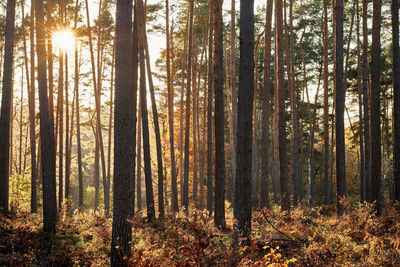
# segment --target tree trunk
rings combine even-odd
[[[74,83],[75,99],[76,121],[76,126],[77,150],[78,172],[78,208],[83,209],[83,181],[82,158],[81,138],[80,133],[80,113],[79,90],[79,68],[78,45],[78,40],[75,39],[74,46],[74,59],[75,63],[74,74]],[[76,0],[75,12],[74,27],[75,31],[77,28],[77,22],[78,22],[77,18],[79,10],[79,0]]]
[[[393,53],[393,90],[394,94],[393,98],[394,106],[394,113],[393,117],[394,121],[393,123],[394,127],[394,167],[395,189],[395,200],[400,201],[400,59],[399,36],[399,4],[398,0],[392,0],[392,31]]]
[[[199,151],[198,147],[197,130],[196,131],[197,123],[197,118],[196,120],[198,110],[197,101],[198,97],[197,76],[197,52],[198,50],[197,47],[195,48],[192,64],[192,85],[193,91],[192,89],[193,98],[192,103],[193,101],[192,124],[193,149],[193,168],[192,197],[195,205],[197,201],[198,183],[198,151]]]
[[[292,153],[293,175],[292,179],[294,187],[293,193],[294,195],[294,204],[300,203],[301,187],[299,157],[299,130],[298,113],[296,92],[295,83],[295,74],[294,69],[295,65],[294,44],[295,35],[293,31],[293,0],[290,0],[289,14],[290,24],[290,44],[289,42],[290,50],[289,60],[290,64],[289,73],[291,102],[292,118],[292,139],[293,137],[292,146]]]
[[[216,226],[220,228],[225,228],[225,162],[224,139],[224,103],[223,80],[223,25],[222,8],[223,0],[215,0],[214,5],[215,32],[214,39],[214,76],[213,85],[215,89],[215,141],[216,139],[215,148],[216,146],[215,155],[215,212],[214,221]]]
[[[40,127],[41,153],[41,164],[43,184],[43,217],[44,221],[43,228],[44,232],[55,232],[55,222],[57,210],[56,193],[56,163],[54,128],[54,123],[49,115],[49,111],[47,91],[46,60],[38,60],[38,78]],[[36,0],[35,6],[37,53],[37,57],[41,59],[46,59],[45,35],[44,20],[44,15],[43,0]]]
[[[146,194],[147,216],[148,220],[152,221],[155,217],[154,201],[151,168],[150,147],[149,132],[148,117],[146,89],[145,57],[144,53],[145,47],[145,19],[144,15],[145,13],[143,4],[142,0],[138,0],[137,4],[138,6],[137,15],[138,13],[138,29],[139,45],[140,79],[141,100],[141,104],[143,135],[143,148],[144,154],[145,176]]]
[[[371,191],[372,201],[376,201],[376,210],[380,215],[382,206],[380,194],[381,189],[381,168],[382,164],[381,159],[381,137],[380,98],[380,40],[381,18],[381,0],[373,0],[373,13],[372,36],[372,42],[371,55],[372,57],[371,64],[371,134]]]
[[[284,49],[283,30],[282,7],[282,0],[277,0],[276,5],[277,44],[278,60],[278,85],[279,113],[279,122],[278,126],[279,130],[279,148],[280,178],[281,200],[281,206],[282,210],[290,210],[290,199],[288,187],[287,149],[286,144],[286,122],[285,99],[284,72],[284,59],[283,55]]]
[[[36,159],[36,152],[35,115],[35,106],[34,102],[35,98],[35,88],[34,84],[35,80],[34,63],[34,18],[35,17],[31,16],[30,27],[30,54],[31,52],[30,63],[31,71],[29,76],[28,58],[27,53],[26,34],[24,28],[22,33],[23,35],[24,55],[25,63],[26,77],[28,92],[29,120],[29,124],[31,164],[31,213],[37,213],[37,192]],[[21,1],[22,14],[22,18],[25,19],[24,10],[25,1]],[[34,10],[34,2],[30,4]],[[35,13],[31,11],[31,15]],[[23,24],[23,29],[25,26]]]
[[[65,56],[65,92],[66,122],[65,120],[66,126],[65,147],[65,196],[66,202],[67,207],[69,207],[70,187],[70,164],[69,160],[70,154],[69,133],[70,128],[69,119],[69,94],[68,89],[69,91],[68,82],[68,55],[66,51]],[[73,128],[73,126],[70,127]]]
[[[231,96],[231,103],[232,107],[231,116],[231,148],[232,152],[231,163],[231,182],[229,185],[229,190],[234,192],[234,188],[236,179],[236,150],[237,142],[236,144],[237,124],[237,104],[236,81],[236,56],[235,37],[236,25],[235,16],[236,8],[235,6],[236,0],[231,0],[231,9],[230,13],[231,17],[230,26],[231,27],[230,32],[230,74]],[[233,199],[229,199],[233,204]]]
[[[160,129],[159,125],[158,114],[154,92],[154,88],[151,70],[151,65],[149,53],[147,37],[145,23],[144,25],[144,31],[143,31],[146,60],[147,73],[151,99],[153,118],[154,124],[154,128],[156,140],[157,163],[158,177],[158,199],[159,215],[162,217],[164,214],[164,193],[163,184],[164,180],[163,175],[162,149],[161,144]]]
[[[78,193],[78,204],[79,208],[83,208],[83,177],[82,154],[81,140],[80,127],[80,116],[79,85],[79,71],[78,48],[78,43],[76,39],[75,42],[75,52],[74,56],[75,62],[75,74],[74,80],[75,94],[76,100],[75,98],[76,120],[76,127],[77,149],[78,171],[78,186],[79,184]]]
[[[111,63],[112,64],[111,69],[110,93],[110,111],[109,115],[108,138],[108,148],[107,159],[107,184],[108,190],[110,189],[111,173],[111,154],[112,138],[113,106],[114,83],[114,78],[115,56],[115,37],[113,40],[112,58]],[[135,190],[133,190],[133,201],[132,205],[133,209],[133,214],[134,212],[135,200]],[[136,95],[137,88],[133,86],[134,94]],[[135,179],[133,179],[133,188],[135,188]],[[133,62],[133,66],[135,66],[134,60]],[[136,81],[137,79],[137,72],[136,74]],[[135,80],[135,76],[133,76],[134,81]],[[136,119],[136,112],[134,116]],[[134,124],[136,128],[136,123],[134,123]],[[134,162],[134,166],[135,164],[135,160],[133,160]],[[135,100],[135,104],[136,106],[136,102]],[[134,148],[134,152],[136,152],[135,150]],[[134,170],[135,172],[135,168],[133,168]],[[133,48],[132,51],[134,51]],[[136,138],[133,139],[136,140]],[[133,39],[134,41],[134,36]],[[137,62],[136,65],[137,67]]]
[[[139,48],[139,39],[138,41],[139,34],[138,23],[137,6],[135,3],[134,8],[134,18],[133,22],[132,43],[132,65],[133,63],[132,75],[133,83],[132,81],[133,99],[133,111],[134,109],[133,120],[134,118],[133,125],[134,129],[133,136],[133,151],[134,155],[133,162],[133,169],[134,175],[136,166],[135,155],[138,159],[138,161],[140,157],[140,152],[138,156],[136,153],[136,146],[140,147],[140,142],[135,142],[137,137],[140,140],[141,133],[138,128],[138,132],[136,132],[136,124],[141,125],[141,118],[137,120],[137,105],[138,99],[137,95],[138,89],[138,78]],[[138,202],[138,209],[141,210],[141,177],[139,172],[141,167],[141,163],[137,167],[138,173],[137,180],[138,196],[137,194]],[[134,215],[135,209],[135,175],[131,182],[132,190],[132,211]],[[115,49],[116,40],[114,38],[114,51]],[[108,182],[108,188],[110,188],[110,179]],[[113,57],[115,61],[115,51]],[[141,113],[139,109],[139,117]],[[112,79],[113,77],[113,71],[112,73]]]
[[[323,134],[324,142],[324,204],[327,205],[329,204],[329,171],[329,101],[329,85],[328,52],[328,21],[327,0],[324,0],[324,23],[323,30],[324,64],[324,136]]]
[[[47,56],[48,58],[48,91],[49,95],[48,100],[48,104],[49,110],[50,120],[54,122],[54,93],[53,70],[53,56],[52,49],[53,51],[51,33],[48,33],[47,45],[48,49],[49,52]],[[55,0],[48,0],[47,3],[46,11],[47,15],[46,25],[48,29],[53,29],[54,24],[52,16],[53,10],[53,1]],[[33,11],[34,5],[31,4],[31,15],[35,13]],[[35,0],[31,0],[31,3],[35,2]],[[56,139],[56,132],[54,135]],[[55,139],[55,146],[57,142]]]
[[[368,17],[368,0],[363,0],[363,37],[363,42],[362,47],[363,51],[362,60],[363,61],[362,68],[362,81],[363,101],[364,123],[364,132],[365,136],[364,140],[365,154],[365,200],[369,202],[373,201],[372,200],[371,191],[371,157],[370,150],[371,152],[370,141],[371,141],[370,134],[370,116],[369,99],[368,72]]]
[[[137,204],[138,212],[142,210],[141,194],[142,182],[142,172],[141,174],[142,168],[142,143],[141,145],[142,137],[142,124],[141,99],[141,93],[139,93],[139,104],[138,111],[137,132],[137,182]]]
[[[189,192],[188,193],[189,186],[189,144],[190,122],[190,105],[191,83],[191,71],[193,52],[193,7],[194,5],[193,0],[189,0],[189,51],[187,77],[186,101],[186,110],[185,133],[184,157],[184,177],[183,200],[183,205],[188,213],[189,196],[188,198]]]
[[[252,117],[254,86],[254,0],[240,0],[240,52],[239,79],[237,125],[237,158],[236,181],[235,191],[234,216],[238,220],[237,229],[237,239],[242,237],[249,238],[251,231],[251,165],[252,143]]]
[[[251,173],[252,179],[252,206],[257,207],[258,198],[257,194],[258,188],[258,160],[257,156],[258,148],[257,150],[258,144],[257,135],[258,133],[257,128],[258,124],[257,117],[257,109],[258,87],[258,64],[257,57],[259,44],[261,33],[257,38],[255,45],[254,58],[254,83],[253,106],[253,129],[252,152],[252,175]]]
[[[262,164],[261,181],[261,187],[260,206],[261,208],[269,206],[269,194],[268,190],[269,186],[269,133],[270,107],[270,96],[271,84],[270,80],[271,72],[270,64],[271,52],[271,44],[272,20],[273,0],[267,0],[266,17],[265,41],[264,56],[264,74],[263,85],[262,120],[262,156],[261,160]]]
[[[64,85],[63,87],[64,79],[64,63],[63,65],[64,60],[64,56],[63,51],[59,48],[59,68],[58,87],[57,106],[57,110],[58,132],[58,139],[59,137],[58,143],[59,147],[58,152],[59,153],[58,160],[59,183],[58,206],[61,210],[63,199],[64,199],[63,192],[63,173],[64,169],[63,164],[63,129],[64,131],[63,122],[64,120],[63,115],[64,111],[63,110],[63,93]]]
[[[171,78],[171,66],[170,59],[171,55],[170,46],[169,16],[169,2],[170,1],[166,0],[166,48],[167,52],[166,56],[167,66],[167,79],[168,101],[168,116],[169,128],[170,146],[171,168],[171,187],[172,197],[171,201],[172,211],[175,212],[179,211],[178,198],[177,179],[175,158],[174,127],[174,92],[173,81]]]
[[[344,88],[343,65],[343,0],[336,0],[335,9],[336,33],[335,35],[336,43],[335,49],[336,53],[336,64],[335,68],[336,78],[336,104],[335,108],[336,128],[336,168],[337,190],[337,210],[340,215],[342,212],[341,198],[345,197],[346,191],[346,183],[345,160],[345,145],[344,122],[344,116],[345,94]]]
[[[213,87],[213,55],[213,20],[214,22],[213,14],[214,7],[213,9],[214,1],[212,0],[208,0],[209,10],[209,31],[208,54],[208,90],[207,115],[207,210],[209,211],[209,215],[211,215],[213,208],[213,198],[212,194],[213,190],[212,164],[212,151],[213,147],[212,136],[212,125],[213,127],[212,119]]]
[[[130,243],[132,235],[132,224],[126,220],[133,216],[133,181],[135,177],[134,172],[134,142],[135,123],[134,119],[136,111],[134,101],[133,79],[132,48],[132,1],[118,0],[116,6],[116,28],[115,36],[116,40],[115,61],[115,108],[114,131],[114,195],[112,233],[111,254],[111,266],[127,266],[127,262],[123,260],[122,256],[130,257]],[[118,244],[119,248],[115,248]]]
[[[274,112],[273,119],[273,157],[273,172],[274,170],[273,177],[273,202],[277,205],[279,201],[279,171],[280,173],[279,164],[279,138],[278,115],[279,110],[278,105],[279,105],[278,100],[277,86],[278,82],[277,78],[278,76],[278,69],[277,64],[278,56],[275,56],[274,59],[274,101],[273,114]],[[275,30],[274,46],[275,44],[275,51],[277,51],[277,33]],[[275,27],[276,25],[276,15],[275,17]]]
[[[362,204],[365,200],[365,165],[364,142],[364,132],[363,113],[362,109],[363,105],[362,100],[362,82],[361,84],[362,76],[362,66],[361,51],[360,28],[359,2],[356,1],[357,19],[357,23],[356,27],[357,31],[357,60],[358,64],[357,69],[358,96],[359,107],[359,146],[361,159],[360,170],[360,201]]]

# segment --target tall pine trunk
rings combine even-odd
[[[126,220],[133,216],[133,196],[134,186],[133,179],[135,178],[134,169],[134,142],[135,123],[134,119],[136,111],[134,101],[133,79],[132,56],[132,1],[118,0],[116,6],[116,28],[115,36],[116,40],[115,57],[115,103],[114,136],[114,191],[113,214],[112,232],[111,253],[111,266],[126,266],[127,262],[123,260],[123,255],[129,257],[130,255],[130,247],[129,243],[132,237],[132,224]]]
[[[148,114],[147,104],[146,85],[145,57],[145,11],[144,6],[142,0],[137,1],[138,26],[139,52],[140,74],[141,105],[142,119],[142,130],[144,159],[145,171],[146,199],[147,213],[148,221],[152,221],[155,217],[154,199],[153,192],[152,178],[151,167],[150,148]]]
[[[148,44],[146,30],[144,24],[144,38],[145,52],[147,73],[151,99],[153,118],[154,124],[154,128],[156,140],[157,165],[158,177],[158,205],[159,209],[158,211],[160,216],[164,216],[164,187],[163,182],[164,184],[163,172],[162,151],[161,142],[160,129],[157,109],[155,97],[154,88],[151,69],[151,64],[150,60]]]
[[[168,100],[168,118],[169,128],[170,146],[171,168],[171,187],[172,197],[171,201],[172,211],[176,212],[179,211],[178,198],[177,179],[175,158],[174,127],[174,94],[173,81],[171,78],[171,55],[170,40],[169,17],[169,2],[170,1],[166,0],[166,47],[167,52],[166,56],[167,66],[167,78]]]
[[[399,4],[398,0],[392,0],[392,31],[393,53],[393,74],[394,112],[393,118],[394,120],[393,124],[394,126],[394,167],[395,189],[395,200],[400,201],[400,59],[399,36]]]
[[[213,124],[212,121],[212,117],[213,81],[213,70],[212,66],[213,58],[213,20],[213,10],[214,0],[208,0],[209,10],[209,31],[208,54],[208,83],[207,106],[207,209],[211,215],[213,208],[213,194],[212,196],[213,188],[212,165],[212,152],[213,148],[212,135],[212,128]]]
[[[261,176],[261,185],[260,206],[261,208],[265,207],[269,205],[269,191],[268,193],[269,183],[269,140],[270,132],[269,134],[270,108],[270,99],[271,81],[270,83],[271,75],[270,61],[271,55],[271,43],[272,21],[273,0],[267,0],[266,19],[265,39],[264,56],[264,69],[263,88],[262,111],[262,156],[261,161],[262,167]]]
[[[236,181],[235,190],[234,217],[238,220],[237,231],[238,238],[244,237],[249,238],[251,231],[251,165],[252,143],[252,117],[254,86],[254,0],[240,0],[240,52],[239,79],[237,125],[237,158]]]
[[[10,125],[11,111],[13,74],[14,44],[14,34],[15,12],[15,0],[8,0],[7,3],[5,37],[3,80],[0,121],[0,139],[2,140],[0,143],[0,211],[7,213],[8,212],[9,194],[9,168],[10,146]]]
[[[231,157],[231,183],[229,184],[229,188],[231,197],[229,201],[233,202],[234,187],[236,179],[236,148],[237,144],[236,140],[237,128],[237,104],[236,81],[236,46],[235,48],[236,25],[235,16],[236,8],[235,6],[236,0],[231,0],[231,9],[230,13],[231,17],[230,26],[231,27],[230,32],[230,75],[231,97],[231,103],[232,107],[231,114],[231,149],[232,156]]]
[[[213,85],[215,89],[215,168],[215,212],[214,221],[216,226],[220,228],[225,228],[225,162],[224,139],[224,103],[223,80],[223,25],[222,8],[223,0],[215,0],[214,5],[215,33],[214,38],[214,78]]]
[[[279,118],[278,122],[279,136],[279,156],[280,182],[281,200],[281,204],[282,210],[290,210],[290,199],[288,187],[287,149],[286,140],[286,115],[285,106],[284,65],[284,59],[283,55],[284,51],[283,28],[282,30],[283,25],[282,10],[283,12],[282,0],[277,0],[275,9],[276,13],[277,48],[278,63],[276,67],[278,68],[278,85],[277,89],[279,106],[278,110]]]
[[[336,104],[335,108],[336,128],[336,168],[337,190],[337,210],[340,215],[342,212],[341,198],[345,197],[346,191],[346,183],[345,160],[345,144],[344,121],[345,92],[344,89],[343,62],[343,0],[337,0],[335,6],[335,15],[336,29],[335,33],[336,45],[335,49],[336,53],[336,63],[335,67],[336,79]]]
[[[324,104],[324,133],[323,137],[324,143],[324,204],[328,206],[330,198],[329,193],[330,193],[329,188],[329,101],[329,85],[328,52],[328,17],[327,4],[327,0],[323,0],[324,10],[323,42],[324,44]]]
[[[371,137],[371,179],[371,191],[372,201],[375,201],[376,209],[379,215],[381,212],[382,205],[381,200],[381,168],[382,164],[381,159],[381,124],[380,111],[381,113],[380,96],[381,91],[380,84],[380,50],[381,52],[380,43],[381,15],[381,0],[373,0],[373,22],[372,27],[371,70]]]
[[[43,220],[44,218],[43,228],[45,232],[55,232],[55,222],[57,210],[56,191],[56,156],[55,147],[54,126],[54,122],[49,114],[49,105],[47,91],[46,60],[38,60],[38,79],[39,101],[40,130],[41,158],[41,168],[43,183]],[[36,38],[37,58],[46,59],[46,48],[45,44],[46,34],[44,26],[44,9],[42,0],[36,0],[35,5],[36,31]]]
[[[187,67],[187,77],[186,100],[186,108],[185,131],[184,156],[184,172],[183,205],[188,213],[189,198],[188,196],[189,194],[188,190],[189,188],[189,144],[190,122],[190,106],[191,84],[191,77],[193,50],[193,9],[194,5],[193,0],[189,0],[189,54]]]

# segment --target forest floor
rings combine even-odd
[[[336,217],[334,205],[314,209],[294,207],[289,214],[280,211],[279,207],[254,211],[252,223],[252,240],[248,247],[233,248],[233,221],[231,209],[227,206],[227,228],[222,230],[215,228],[207,212],[194,209],[190,210],[189,216],[182,212],[174,214],[170,213],[150,224],[145,219],[140,212],[132,220],[133,229],[132,250],[131,257],[125,259],[133,266],[257,266],[275,264],[274,266],[400,266],[400,206],[387,206],[381,217],[376,217],[370,204],[350,204],[346,202],[344,216]],[[86,211],[69,216],[67,212],[61,212],[58,217],[56,234],[42,234],[41,214],[33,214],[16,210],[7,216],[0,216],[0,265],[13,266],[73,266],[89,265],[102,266],[109,265],[110,255],[111,220],[98,213]]]

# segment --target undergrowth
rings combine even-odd
[[[276,205],[270,209],[257,210],[253,213],[251,241],[246,242],[247,246],[234,246],[233,229],[235,221],[229,208],[226,217],[227,224],[225,229],[217,229],[207,212],[192,208],[188,216],[183,212],[166,214],[152,223],[148,223],[140,212],[131,220],[133,229],[131,256],[125,260],[132,266],[318,266],[400,266],[400,210],[398,206],[387,206],[382,215],[378,218],[373,211],[373,206],[369,204],[350,204],[344,201],[345,209],[344,215],[337,217],[333,206],[326,206],[314,209],[298,207],[292,209],[290,214],[283,212]],[[111,220],[96,212],[84,211],[71,215],[64,210],[58,214],[57,234],[47,235],[42,233],[41,216],[22,211],[16,211],[6,217],[0,215],[0,265],[73,266],[92,265],[99,266],[110,265]]]

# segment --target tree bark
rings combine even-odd
[[[276,17],[277,29],[278,66],[278,85],[279,113],[279,122],[278,126],[279,130],[279,146],[280,178],[281,200],[281,206],[282,210],[290,210],[290,199],[288,187],[287,149],[286,144],[286,122],[285,99],[284,72],[284,59],[283,55],[284,49],[283,30],[282,7],[282,0],[277,0],[276,5]]]
[[[264,74],[263,85],[262,120],[262,155],[261,162],[262,166],[261,179],[261,184],[260,207],[263,208],[269,205],[269,194],[268,190],[269,186],[269,138],[270,134],[269,131],[270,109],[270,99],[271,81],[270,83],[271,75],[270,61],[271,55],[271,44],[272,20],[273,0],[267,0],[266,17],[265,39],[264,56]]]
[[[336,78],[336,104],[335,108],[336,128],[336,168],[337,190],[337,210],[340,215],[343,210],[341,203],[340,204],[341,198],[345,197],[346,191],[346,183],[345,160],[345,145],[344,122],[345,91],[344,90],[343,63],[343,0],[337,0],[335,6],[336,35],[335,33],[336,44],[335,48],[336,54],[336,64],[335,68]]]
[[[215,93],[215,149],[215,209],[214,222],[217,227],[221,228],[225,228],[225,162],[224,139],[224,103],[223,80],[223,23],[222,10],[223,0],[215,0],[214,5],[215,32],[214,37],[214,76],[213,85]]]
[[[237,231],[238,238],[249,238],[251,231],[251,165],[252,143],[252,115],[254,87],[254,0],[247,1],[241,0],[240,3],[240,52],[239,79],[237,125],[238,126],[237,137],[237,158],[236,181],[235,190],[234,217],[238,220]]]
[[[190,105],[191,83],[191,71],[193,52],[193,7],[194,5],[193,0],[189,0],[189,51],[187,77],[186,101],[186,110],[185,133],[184,157],[184,172],[183,205],[188,213],[189,197],[189,191],[188,193],[189,185],[189,144],[190,122]]]
[[[158,115],[154,91],[153,79],[152,78],[151,65],[147,38],[146,27],[144,23],[144,41],[146,62],[147,72],[151,99],[153,118],[154,124],[154,128],[156,140],[157,165],[158,175],[158,205],[159,209],[158,211],[161,218],[164,214],[164,187],[163,182],[164,184],[163,172],[162,151],[161,142],[159,122]]]
[[[231,17],[230,26],[231,27],[230,32],[230,74],[231,96],[231,103],[232,107],[231,114],[231,148],[232,152],[231,163],[231,178],[232,180],[229,186],[230,191],[234,191],[234,189],[236,178],[236,148],[237,144],[236,140],[237,128],[237,104],[236,81],[236,54],[235,39],[236,23],[235,19],[236,15],[236,8],[235,6],[236,0],[231,0],[231,9],[230,13]],[[233,204],[233,196],[229,199]]]
[[[127,262],[123,260],[123,256],[130,257],[130,247],[129,243],[132,237],[132,225],[128,221],[133,215],[133,193],[134,189],[132,181],[135,177],[134,172],[134,141],[135,126],[134,115],[136,113],[134,101],[133,78],[132,74],[133,70],[132,57],[132,1],[118,0],[116,6],[116,28],[115,36],[116,40],[115,61],[115,103],[114,136],[114,196],[111,251],[111,266],[127,266]]]
[[[150,147],[149,133],[148,114],[147,106],[146,85],[145,60],[145,16],[144,18],[145,13],[143,4],[143,0],[138,0],[137,5],[138,23],[139,51],[140,73],[141,106],[142,118],[142,130],[144,158],[145,172],[146,197],[147,213],[147,217],[150,222],[155,218],[155,213],[153,191],[151,168]]]
[[[166,44],[167,78],[168,102],[168,116],[169,128],[170,146],[171,168],[171,187],[172,197],[171,201],[172,207],[172,211],[175,212],[179,211],[178,198],[177,179],[176,168],[175,157],[174,126],[174,92],[173,81],[171,78],[171,65],[170,61],[171,57],[170,42],[169,15],[169,2],[170,1],[166,0]]]
[[[362,25],[363,31],[363,39],[362,50],[363,48],[362,59],[363,63],[362,66],[362,81],[363,101],[364,123],[364,132],[365,136],[364,140],[365,154],[365,201],[372,202],[371,189],[371,153],[370,140],[371,142],[370,133],[370,113],[369,102],[368,69],[368,7],[368,0],[363,0],[363,21]]]
[[[213,9],[214,1],[212,0],[208,0],[209,8],[209,31],[208,54],[208,90],[207,115],[207,210],[209,211],[209,215],[211,215],[213,208],[213,198],[212,194],[213,190],[212,165],[212,152],[213,148],[212,135],[212,129],[213,125],[212,120],[213,86],[213,55],[213,20],[214,22],[213,13],[214,7]]]
[[[56,191],[56,161],[54,129],[54,123],[49,114],[49,106],[47,91],[46,60],[38,60],[38,78],[40,127],[41,153],[41,164],[43,184],[43,220],[44,218],[43,229],[46,232],[55,232],[55,223],[57,210]],[[36,31],[36,39],[37,57],[41,59],[46,59],[46,50],[45,41],[46,37],[44,25],[44,15],[43,0],[36,0],[35,5]]]
[[[371,132],[371,185],[371,191],[372,201],[375,201],[376,210],[380,215],[382,206],[380,194],[381,194],[381,168],[382,164],[381,159],[381,137],[380,98],[381,89],[380,88],[380,40],[381,18],[381,0],[373,0],[373,13],[372,36],[372,43],[371,54],[372,58],[371,63]]]
[[[359,2],[356,0],[357,19],[356,24],[357,32],[357,60],[358,64],[357,69],[358,96],[359,107],[359,147],[361,159],[360,160],[360,201],[362,204],[365,200],[365,165],[364,142],[364,132],[363,113],[362,106],[363,108],[362,97],[362,66],[361,51],[360,28]]]
[[[301,188],[300,168],[299,159],[299,131],[298,112],[296,92],[295,83],[295,74],[294,69],[295,65],[294,44],[295,35],[293,31],[293,0],[290,0],[289,14],[290,26],[290,44],[289,42],[290,49],[289,62],[290,62],[288,70],[289,74],[288,75],[290,90],[290,96],[292,116],[292,139],[293,137],[292,146],[292,157],[293,171],[293,175],[292,179],[294,187],[293,191],[294,203],[295,205],[301,202],[300,194]]]
[[[323,134],[324,142],[324,204],[328,206],[330,198],[329,193],[330,193],[329,188],[329,101],[329,85],[328,52],[328,17],[327,4],[327,0],[323,0],[324,10],[323,42],[324,52],[324,136]]]
[[[395,189],[395,200],[400,201],[400,59],[399,36],[399,4],[398,0],[392,0],[392,31],[393,53],[393,74],[394,112],[393,118],[394,120],[393,124],[394,126],[394,167]]]

